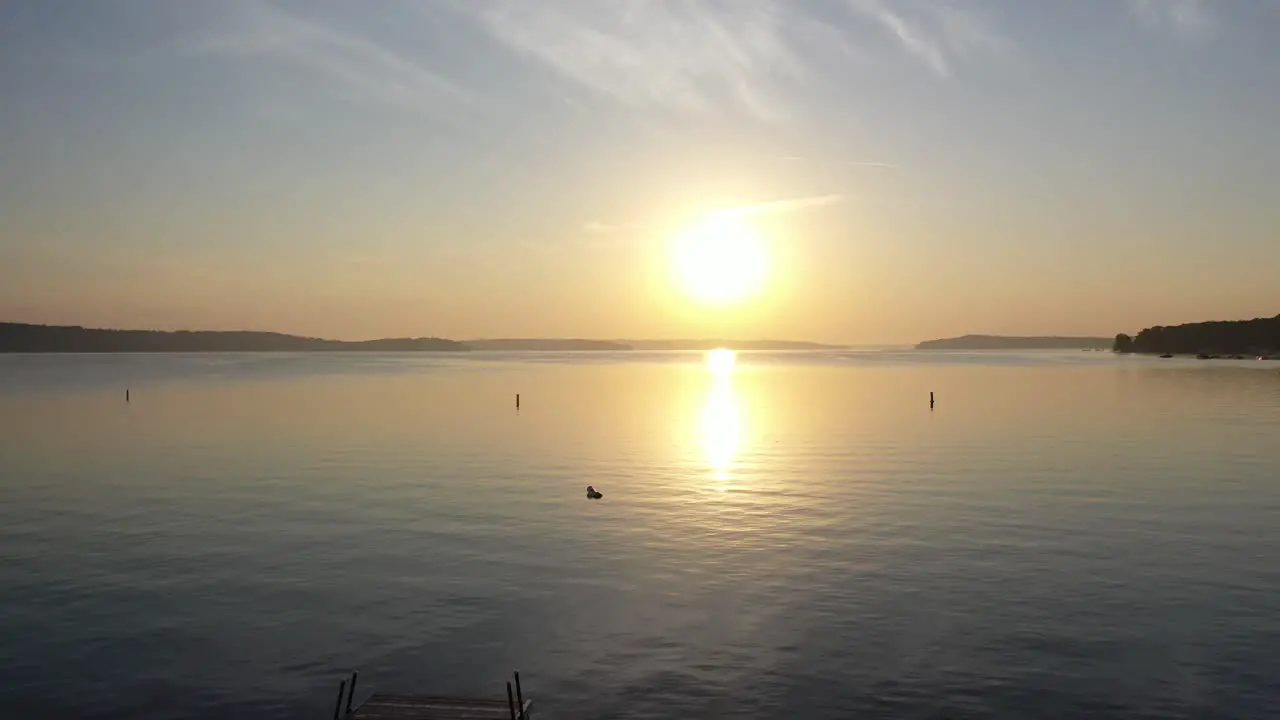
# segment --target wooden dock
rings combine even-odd
[[[510,707],[506,701],[478,699],[383,694],[379,693],[373,695],[348,717],[352,720],[508,720],[512,717]],[[530,703],[526,701],[524,708],[514,717],[521,718],[529,717],[528,711]]]
[[[507,697],[505,701],[500,699],[467,698],[383,693],[375,693],[356,707],[353,703],[358,673],[353,673],[349,685],[345,680],[341,683],[334,712],[334,720],[530,720],[532,701],[523,697],[519,673],[514,672],[513,681],[506,684]]]

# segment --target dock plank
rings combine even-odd
[[[352,720],[510,720],[510,709],[506,700],[495,700],[390,694],[378,693],[369,698],[348,716]],[[528,710],[531,701],[526,701],[524,711]]]

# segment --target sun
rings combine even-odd
[[[747,217],[721,213],[708,215],[676,236],[674,257],[676,272],[685,291],[699,301],[710,304],[733,304],[744,300],[759,291],[765,279],[768,260],[764,239]]]
[[[720,378],[727,379],[732,372],[736,363],[736,352],[732,350],[723,348],[719,348],[708,351],[705,356],[705,362],[707,367],[716,378]]]

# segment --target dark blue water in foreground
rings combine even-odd
[[[0,705],[16,717],[328,718],[339,679],[359,668],[362,688],[503,696],[506,672],[519,667],[542,718],[1165,717],[1235,718],[1280,716],[1280,364],[1115,358],[1101,353],[740,355],[732,372],[710,372],[699,355],[425,355],[0,356]],[[587,483],[605,491],[603,501],[585,501]]]

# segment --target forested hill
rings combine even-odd
[[[302,337],[270,332],[238,331],[179,331],[175,332],[136,330],[90,329],[77,326],[52,326],[15,323],[0,323],[0,352],[56,353],[161,352],[287,352],[310,351],[464,351],[469,349],[464,343],[438,338],[408,338],[350,342]]]
[[[1280,314],[1272,318],[1259,318],[1251,320],[1202,322],[1170,326],[1157,326],[1144,329],[1134,337],[1123,334],[1117,336],[1114,343],[1114,349],[1119,352],[1186,354],[1210,353],[1223,354],[1273,355],[1280,351]]]

